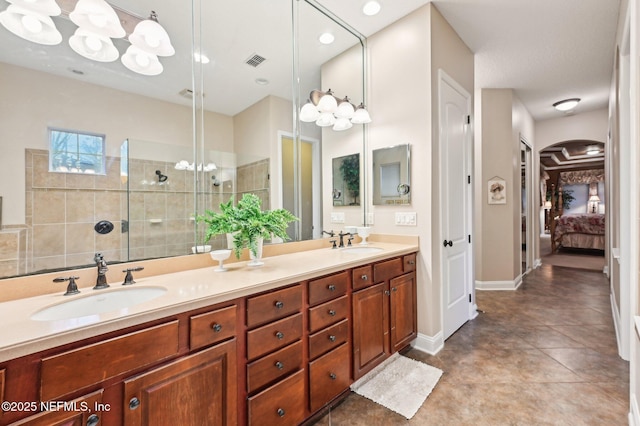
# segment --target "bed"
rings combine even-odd
[[[569,214],[556,217],[552,241],[552,251],[556,251],[559,247],[566,248],[574,248],[585,249],[604,250],[605,244],[605,218],[604,214]]]

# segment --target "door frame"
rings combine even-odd
[[[535,213],[534,208],[535,204],[533,174],[533,147],[522,134],[519,135],[520,143],[520,152],[524,151],[527,158],[525,165],[525,188],[527,205],[525,210],[526,218],[526,234],[525,238],[526,250],[525,269],[521,271],[521,278],[534,268],[535,249],[534,232],[534,218],[538,218]],[[523,145],[527,147],[528,150],[523,150]],[[521,253],[521,260],[520,264],[522,265],[522,250]]]
[[[475,294],[475,276],[474,253],[473,247],[475,242],[473,228],[473,185],[471,177],[473,176],[473,137],[472,96],[468,91],[442,69],[438,69],[438,137],[437,141],[438,147],[438,201],[440,208],[438,219],[438,236],[437,243],[439,254],[439,278],[441,291],[440,310],[441,330],[443,342],[446,338],[444,334],[446,296],[443,270],[445,254],[443,245],[439,242],[444,240],[442,225],[443,190],[442,167],[442,153],[443,137],[440,125],[442,118],[442,84],[446,83],[461,94],[466,100],[466,110],[470,120],[465,126],[465,153],[467,164],[466,171],[469,178],[466,193],[467,208],[465,214],[466,225],[472,242],[466,245],[467,255],[469,259],[469,268],[465,273],[467,280],[466,294],[471,298],[468,308],[467,322],[478,316]]]
[[[300,140],[305,143],[310,143],[312,147],[312,163],[313,167],[312,174],[312,192],[313,214],[312,226],[313,226],[312,238],[316,239],[321,237],[322,227],[322,199],[321,160],[320,141],[314,138],[301,136]],[[282,146],[283,138],[288,138],[295,142],[295,138],[293,133],[282,131],[278,131],[277,136],[277,165],[275,169],[278,182],[276,190],[278,195],[277,202],[272,208],[283,208],[283,192],[282,185],[283,181],[282,170]],[[299,239],[301,234],[300,229],[301,224],[298,222],[293,222],[296,227],[296,234]],[[301,207],[296,202],[296,209]]]

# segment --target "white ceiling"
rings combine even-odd
[[[559,100],[576,97],[583,99],[574,113],[583,112],[606,107],[613,68],[616,27],[620,0],[433,0],[435,5],[475,55],[475,88],[512,88],[536,120],[558,117],[563,114],[554,110],[552,104]],[[410,0],[378,0],[382,7],[381,14],[373,18],[362,15],[359,8],[367,1],[318,0],[324,5],[365,35],[368,36],[428,1]]]
[[[575,113],[606,107],[613,66],[613,57],[619,0],[433,0],[435,5],[476,55],[476,88],[512,88],[536,120],[560,116],[551,106],[555,101],[571,97],[583,98]],[[204,77],[205,108],[233,115],[269,93],[291,99],[290,47],[291,43],[290,4],[289,0],[267,1],[244,0],[222,1],[200,0],[202,11],[212,17],[202,21],[202,46],[213,59],[212,63],[203,67]],[[187,105],[191,102],[179,96],[179,90],[191,87],[191,55],[190,10],[181,2],[169,0],[111,0],[110,2],[141,16],[147,16],[151,8],[157,11],[159,20],[171,36],[177,53],[174,57],[160,59],[166,70],[161,76],[143,79],[124,68],[119,61],[109,64],[94,63],[75,54],[65,43],[76,27],[63,17],[54,18],[66,40],[59,46],[42,46],[26,42],[0,27],[0,60],[57,74]],[[428,2],[424,0],[379,0],[383,10],[376,17],[366,17],[359,11],[366,0],[316,0],[363,34],[369,36]],[[233,71],[227,61],[242,62],[253,53],[264,55],[268,59],[257,69]],[[355,43],[354,39],[336,43],[336,47],[313,55],[315,60],[325,60]],[[266,78],[271,82],[266,87],[254,84],[255,78]],[[300,32],[316,31],[306,18]],[[127,42],[118,39],[115,44],[123,54]],[[301,68],[310,67],[306,58],[301,57]],[[82,76],[70,73],[72,69],[84,71]],[[318,27],[330,27],[324,20]]]

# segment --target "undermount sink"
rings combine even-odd
[[[101,290],[97,293],[87,296],[82,296],[75,298],[44,308],[33,313],[30,318],[36,321],[50,321],[71,319],[95,315],[108,312],[116,311],[136,305],[156,298],[166,293],[167,289],[162,287],[141,287],[137,288],[122,288],[110,291]]]
[[[344,252],[354,254],[368,254],[378,252],[383,250],[383,249],[379,247],[367,246],[353,246],[351,247],[347,247],[343,249]]]

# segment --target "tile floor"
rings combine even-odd
[[[618,357],[607,282],[603,273],[544,265],[529,274],[517,291],[477,291],[477,306],[483,313],[466,324],[447,340],[443,349],[435,357],[415,350],[408,351],[406,355],[442,369],[444,373],[439,383],[411,421],[354,393],[341,404],[317,422],[316,426],[359,425],[373,426],[385,425],[627,425],[629,377],[629,364]]]

